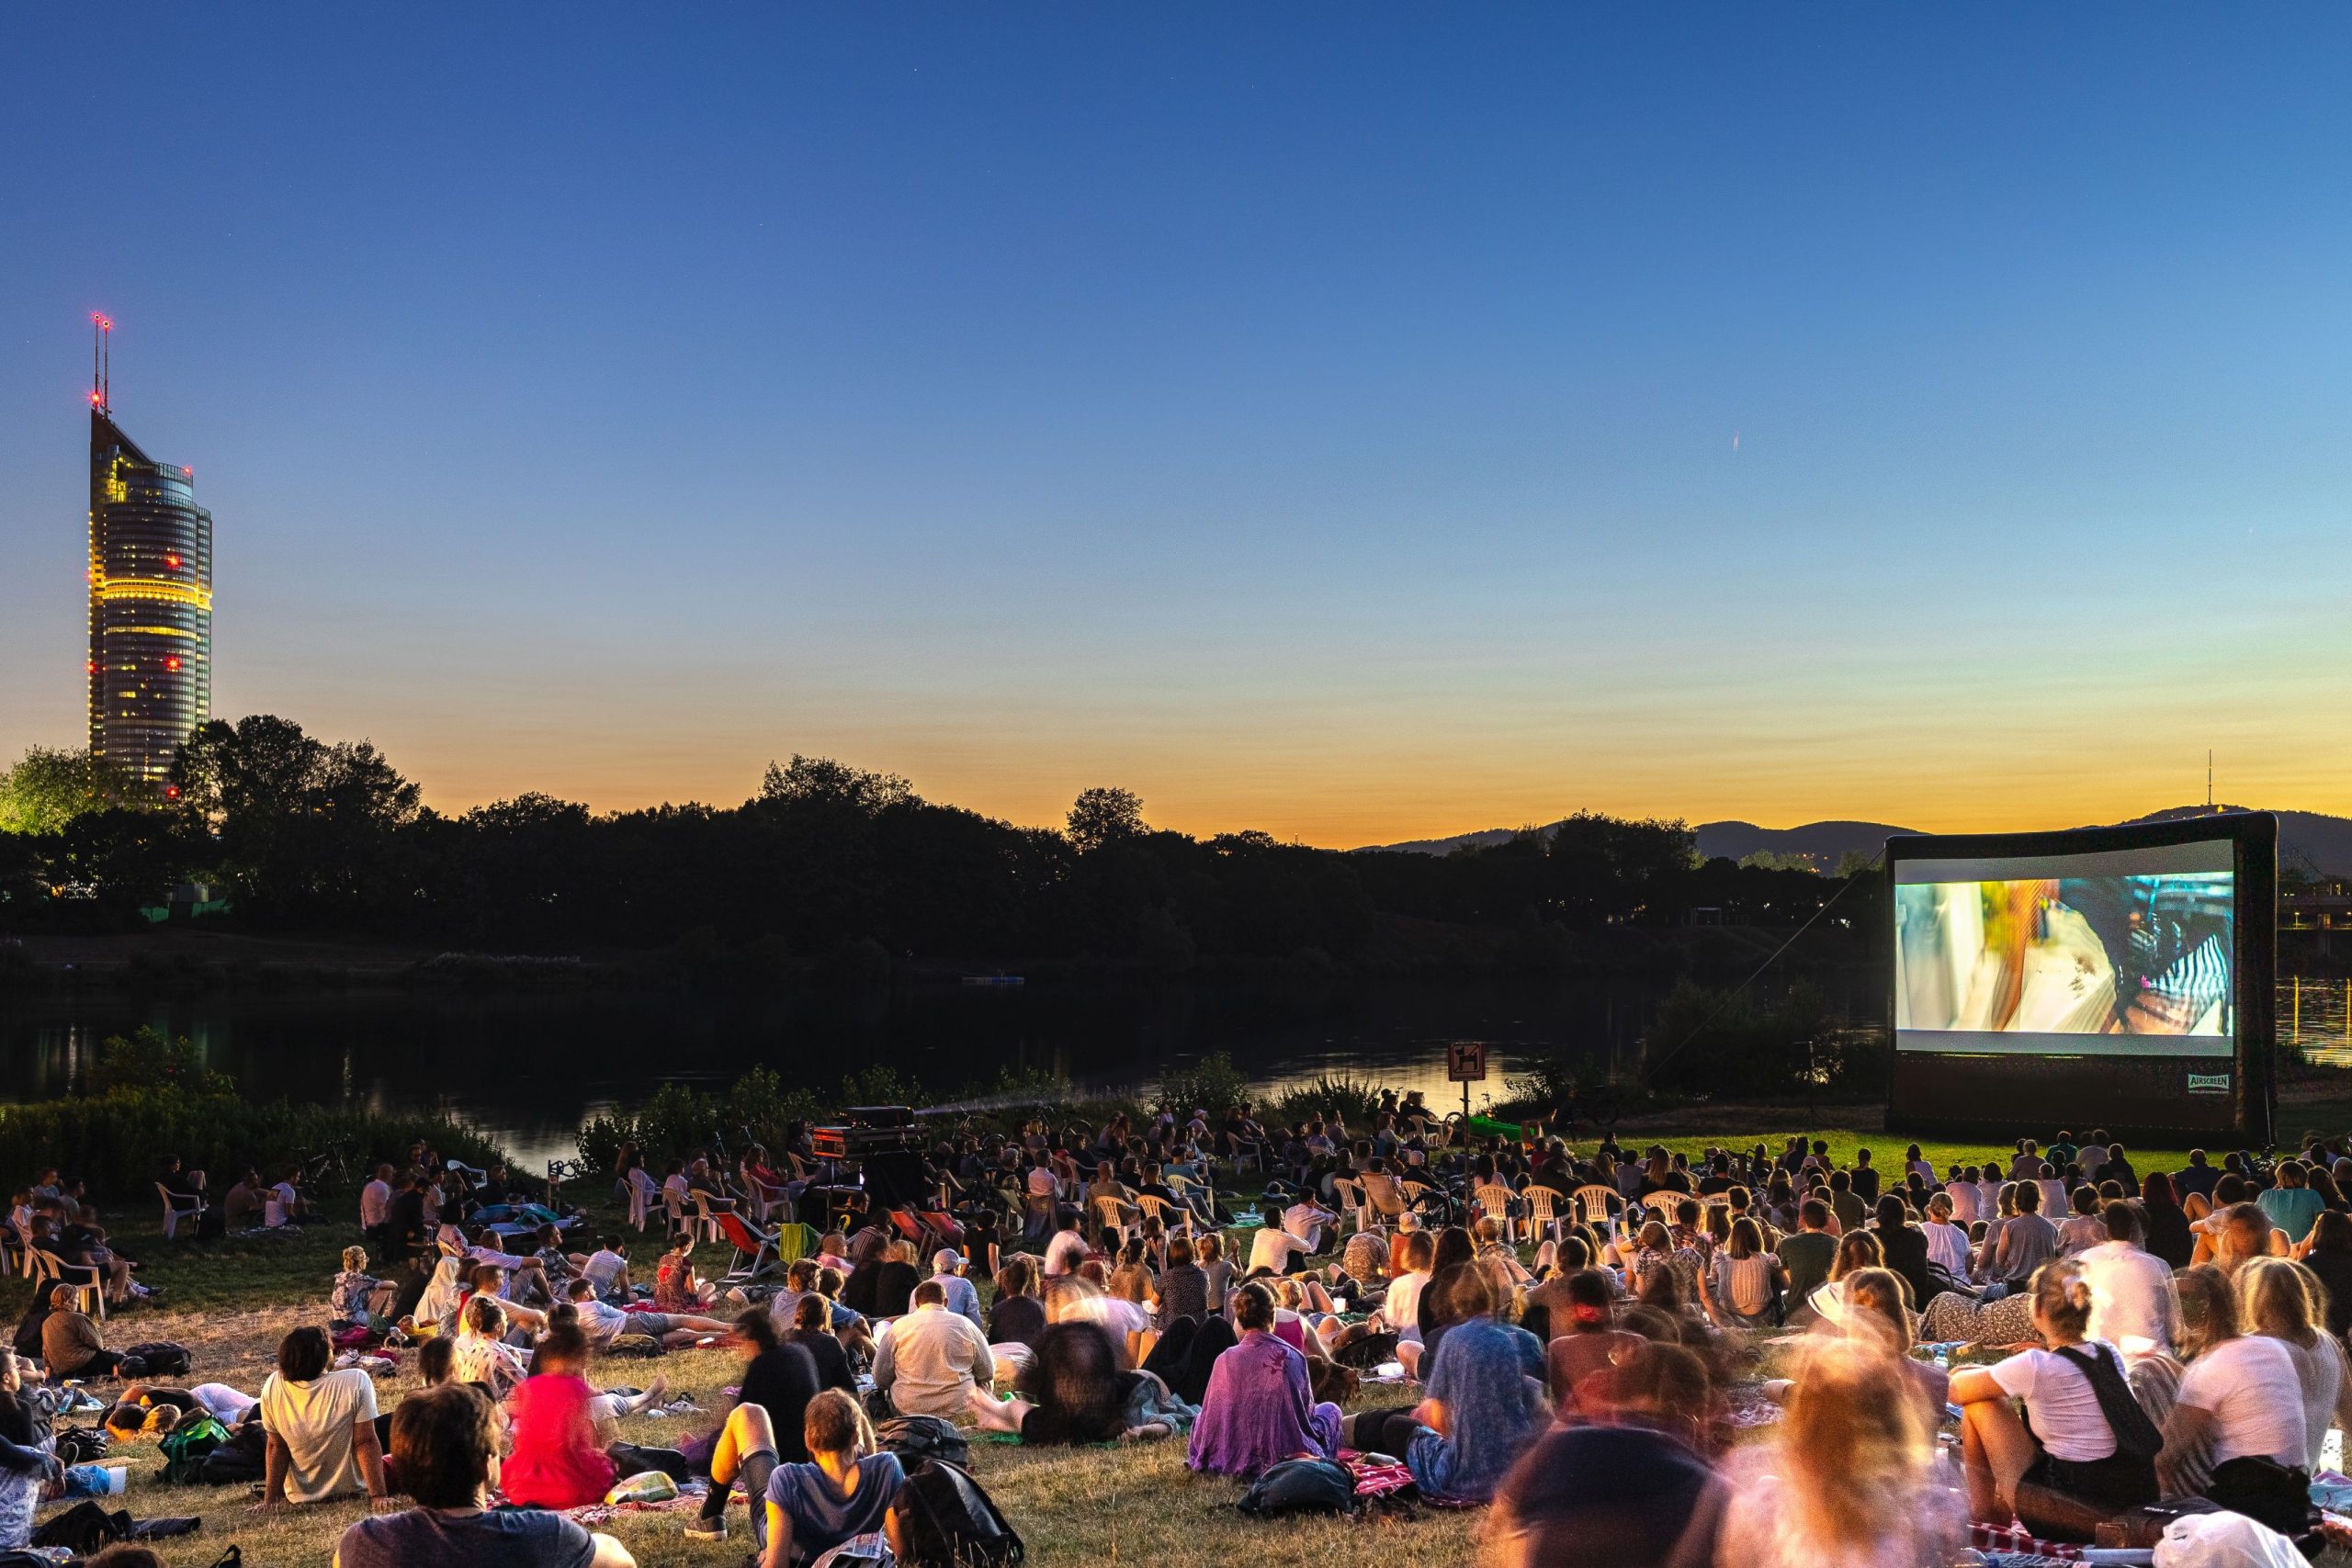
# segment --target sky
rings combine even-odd
[[[0,27],[0,759],[83,739],[88,313],[113,318],[116,417],[154,457],[188,466],[216,524],[216,716],[276,712],[328,739],[371,739],[446,811],[537,789],[608,808],[749,796],[768,760],[803,751],[908,775],[925,797],[1046,823],[1089,785],[1134,788],[1155,826],[1355,845],[1551,819],[1575,809],[1778,824],[1850,817],[1931,830],[2078,826],[2201,799],[2209,746],[2226,801],[2352,814],[2352,96],[2342,91],[2352,12],[2318,6],[1177,6],[286,8],[129,5],[15,9]]]

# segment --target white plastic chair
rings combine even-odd
[[[158,1181],[156,1190],[163,1202],[162,1229],[166,1239],[175,1239],[177,1224],[183,1220],[198,1220],[208,1209],[201,1194],[175,1194]]]

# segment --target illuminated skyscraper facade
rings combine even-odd
[[[179,746],[210,716],[213,563],[211,514],[192,501],[192,469],[156,463],[114,424],[102,391],[93,396],[90,460],[88,717],[90,750],[160,790]]]

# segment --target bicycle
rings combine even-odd
[[[352,1150],[352,1140],[345,1138],[332,1141],[317,1152],[304,1152],[297,1156],[300,1174],[300,1185],[306,1189],[316,1189],[326,1185],[331,1173],[338,1185],[349,1186],[353,1179],[347,1157]]]

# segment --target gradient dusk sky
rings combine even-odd
[[[2200,799],[2209,745],[2229,801],[2351,812],[2352,10],[2308,6],[1250,6],[521,7],[16,6],[0,28],[0,751],[81,743],[88,312],[114,317],[118,418],[155,457],[189,466],[218,525],[217,715],[278,712],[329,738],[373,738],[443,810],[537,788],[608,807],[749,795],[768,759],[808,751],[908,774],[925,795],[1026,822],[1055,820],[1082,786],[1126,784],[1157,825],[1356,844],[1607,811],[1787,823],[1849,816],[1938,829],[2075,826]]]

